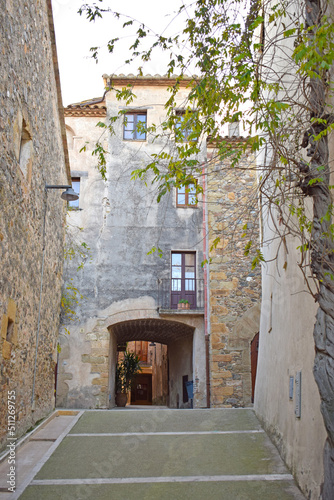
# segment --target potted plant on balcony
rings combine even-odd
[[[178,309],[190,309],[190,305],[188,301],[189,300],[184,299],[180,299],[178,303]]]
[[[119,361],[116,367],[116,393],[115,402],[118,407],[125,407],[127,400],[128,393],[131,389],[134,380],[137,373],[141,371],[139,358],[134,352],[125,351],[123,359]]]

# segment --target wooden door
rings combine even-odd
[[[152,405],[152,374],[137,374],[131,392],[131,404],[138,405]]]
[[[257,333],[251,342],[251,371],[252,393],[252,402],[254,402],[254,396],[256,379],[257,365],[258,356],[259,342],[259,333]]]

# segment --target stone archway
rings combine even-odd
[[[60,355],[57,394],[57,401],[60,406],[71,408],[107,408],[113,406],[115,375],[116,347],[118,340],[134,340],[138,338],[167,344],[171,363],[175,363],[175,374],[182,358],[182,353],[192,350],[191,359],[188,364],[192,366],[192,374],[189,374],[189,380],[194,380],[194,407],[206,407],[206,367],[204,321],[203,315],[194,313],[188,314],[183,314],[176,311],[170,314],[159,314],[155,300],[151,297],[146,296],[136,299],[127,299],[113,303],[103,310],[99,310],[97,316],[88,318],[71,328],[71,335],[60,335],[61,351]],[[180,375],[171,388],[172,398],[176,398],[182,391],[182,376]],[[186,346],[187,342],[193,347]]]
[[[109,407],[114,407],[114,394],[115,390],[114,386],[117,349],[117,345],[135,341],[150,341],[160,344],[165,344],[168,348],[169,377],[168,384],[169,407],[178,407],[184,405],[183,384],[184,379],[193,380],[193,345],[194,327],[182,322],[151,317],[124,321],[114,324],[109,327],[110,335],[110,359],[109,368],[110,372],[109,381]]]

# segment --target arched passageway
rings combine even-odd
[[[160,399],[171,407],[190,407],[190,401],[185,390],[185,381],[193,381],[193,345],[194,327],[181,322],[155,318],[146,318],[123,321],[110,326],[110,382],[109,386],[110,396],[110,407],[114,406],[114,396],[115,390],[114,386],[115,370],[118,357],[118,346],[122,346],[126,343],[131,343],[138,341],[155,343],[159,346],[163,345],[167,346],[167,362],[165,371],[163,357],[156,357],[155,361],[151,358],[152,367],[151,371],[144,365],[144,373],[149,380],[149,373],[154,373],[153,386],[153,399]],[[144,374],[138,378],[138,385],[143,385],[144,391],[146,390],[144,378]],[[164,394],[160,393],[157,382],[160,378],[160,386],[164,388]],[[132,403],[136,404],[136,396],[132,393]]]
[[[187,337],[192,337],[195,328],[182,322],[168,320],[155,318],[146,318],[144,319],[139,319],[123,321],[110,326],[109,329],[115,336],[118,343],[140,340],[157,342],[158,343],[169,345],[174,342],[178,341]]]
[[[174,407],[183,406],[183,377],[187,375],[189,381],[194,380],[194,407],[198,408],[207,406],[206,387],[206,352],[203,314],[196,312],[184,313],[176,311],[162,313],[157,310],[156,302],[150,297],[143,297],[139,299],[128,299],[114,303],[94,316],[71,327],[71,335],[62,335],[61,340],[61,352],[59,358],[59,366],[57,390],[57,401],[60,406],[71,408],[106,408],[114,406],[116,357],[118,344],[135,341],[151,341],[167,346],[169,367],[169,406]]]

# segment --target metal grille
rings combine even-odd
[[[194,300],[189,300],[189,308],[192,310],[204,310],[204,279],[176,278],[172,279],[158,279],[158,296],[159,308],[167,310],[170,309],[178,309],[177,304],[179,300],[191,298],[189,296],[189,291],[194,296]],[[180,292],[185,290],[185,296]],[[178,296],[178,291],[181,294]]]

